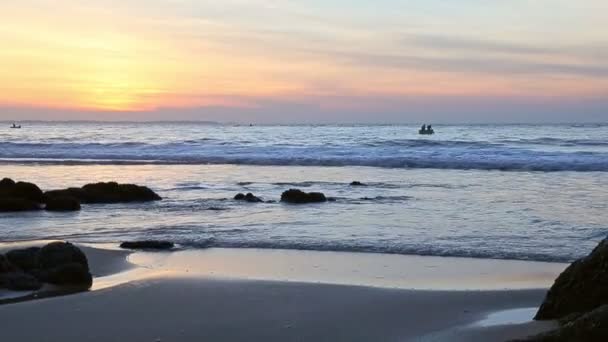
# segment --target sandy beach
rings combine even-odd
[[[3,337],[10,341],[454,341],[503,341],[536,333],[552,327],[552,323],[530,322],[534,310],[542,301],[548,286],[565,264],[531,263],[518,274],[510,261],[364,254],[354,259],[346,253],[213,249],[207,250],[151,253],[147,252],[131,253],[115,249],[81,246],[88,257],[95,279],[92,291],[64,296],[0,305],[0,319],[3,323]],[[450,275],[461,273],[465,277],[454,277],[454,290],[444,289],[451,283],[438,280],[437,275],[450,268]],[[398,283],[399,276],[393,273],[401,263],[403,274],[412,274],[409,289],[407,278]],[[541,288],[524,288],[521,278],[534,279],[533,283]],[[33,329],[29,329],[20,324],[25,318]],[[320,270],[315,274],[303,271],[308,268]],[[339,266],[348,265],[341,273],[334,270]],[[359,275],[347,277],[355,269]],[[378,278],[378,272],[385,275],[384,279]],[[479,276],[485,277],[486,281],[479,282]],[[496,290],[498,284],[504,289]]]

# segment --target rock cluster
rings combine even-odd
[[[114,182],[101,182],[97,183],[88,184],[80,188],[71,188],[60,190],[54,190],[45,192],[46,198],[62,198],[69,197],[74,198],[83,203],[114,203],[141,202],[161,200],[162,198],[152,190],[146,187],[133,184],[121,184]]]
[[[235,194],[234,200],[244,201],[246,202],[255,203],[259,203],[264,201],[260,198],[256,196],[251,193],[244,194],[240,193],[239,192],[236,196]]]
[[[4,255],[0,254],[0,288],[5,288],[16,291],[37,290],[41,288],[44,283],[88,289],[93,284],[86,255],[77,247],[70,243],[64,242],[53,242],[41,247],[32,247],[24,249],[12,250]]]
[[[162,198],[148,187],[132,184],[120,184],[113,182],[88,184],[80,188],[71,188],[60,190],[55,190],[44,192],[35,184],[24,182],[16,182],[9,178],[5,178],[0,181],[0,212],[11,212],[41,210],[44,209],[50,211],[76,211],[81,209],[81,203],[112,203],[156,201]]]

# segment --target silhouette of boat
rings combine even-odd
[[[432,127],[432,125],[426,126],[428,125],[423,125],[421,129],[419,130],[419,134],[422,135],[432,135],[435,133]]]
[[[16,129],[20,129],[21,127],[21,125],[16,125],[14,122],[13,125],[9,128]]]

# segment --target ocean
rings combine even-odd
[[[46,190],[110,180],[148,185],[165,199],[159,202],[135,204],[85,205],[79,213],[0,213],[0,241],[62,239],[77,242],[117,242],[134,239],[168,239],[185,248],[229,247],[344,251],[569,262],[588,253],[608,232],[608,125],[434,125],[435,136],[418,136],[419,125],[245,125],[194,123],[23,122],[23,129],[0,129],[0,176],[33,182]],[[282,191],[292,188],[323,192],[336,201],[307,205],[289,205],[278,202]],[[274,203],[244,203],[231,200],[236,193],[250,192]],[[364,182],[366,186],[350,187],[352,181]]]

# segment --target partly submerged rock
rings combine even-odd
[[[15,182],[11,179],[5,178],[0,181],[0,212],[10,212],[27,211],[40,210],[40,204],[44,199],[44,195],[38,186],[32,183],[22,182]]]
[[[17,291],[31,291],[40,289],[42,287],[42,283],[38,279],[32,275],[24,272],[11,272],[7,273],[0,274],[0,286],[10,290]]]
[[[601,342],[608,341],[608,305],[604,305],[583,315],[576,319],[561,326],[559,329],[517,341],[524,342],[585,342]]]
[[[323,193],[317,192],[313,192],[307,193],[302,191],[298,189],[290,189],[282,193],[281,197],[281,201],[284,202],[296,204],[311,203],[325,202],[328,200]]]
[[[367,185],[359,181],[354,181],[350,183],[350,186],[367,186]]]
[[[39,257],[40,247],[31,247],[23,249],[12,250],[6,253],[6,258],[11,265],[16,267],[25,272],[28,272],[40,269],[39,262]]]
[[[24,182],[15,182],[11,179],[5,178],[0,181],[0,198],[13,198],[24,199],[39,203],[42,203],[44,199],[44,195],[38,186],[32,183]]]
[[[551,288],[535,317],[538,320],[545,320],[558,319],[568,315],[579,313],[586,313],[602,305],[608,304],[608,240],[603,240],[589,255],[572,263],[568,268],[560,274]]]
[[[37,202],[22,198],[0,198],[0,212],[11,212],[32,211],[41,210],[41,205]]]
[[[131,184],[119,184],[115,182],[88,184],[80,188],[70,188],[62,190],[56,190],[48,191],[44,194],[48,199],[60,197],[72,197],[77,199],[82,203],[112,203],[135,202],[141,202],[161,200],[162,198],[148,187]]]
[[[144,240],[140,241],[133,241],[125,242],[121,243],[120,247],[126,249],[150,249],[165,250],[173,248],[174,244],[172,242],[159,240]]]
[[[256,203],[262,202],[264,201],[260,198],[250,193],[245,194],[239,193],[234,198],[234,200],[247,201],[245,202]]]
[[[81,209],[81,205],[79,200],[74,197],[66,196],[61,197],[51,197],[47,199],[46,204],[45,210],[50,211],[77,211]]]

